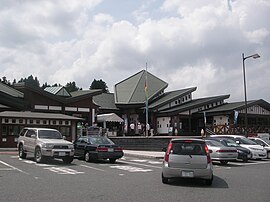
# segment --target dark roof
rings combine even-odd
[[[112,93],[102,93],[102,94],[94,96],[93,99],[93,100],[95,104],[100,106],[100,109],[107,109],[118,110],[118,109],[115,104],[114,99],[114,94]]]
[[[243,100],[242,102],[238,102],[226,103],[224,105],[216,107],[212,109],[206,110],[205,111],[209,113],[216,112],[223,112],[227,111],[240,110],[245,109],[245,103]],[[252,106],[257,105],[264,107],[266,109],[270,110],[270,104],[267,102],[261,99],[259,100],[255,100],[247,101],[247,107],[248,107]]]
[[[141,104],[145,103],[145,85],[146,75],[147,77],[147,81],[148,99],[150,100],[164,90],[168,85],[168,84],[157,77],[148,72],[144,70],[141,71],[126,79],[120,82],[115,85],[115,103],[118,104]]]
[[[193,100],[175,107],[169,108],[171,109],[161,110],[160,113],[163,114],[165,113],[170,114],[177,114],[185,111],[188,110],[194,109],[205,105],[211,103],[226,99],[227,99],[231,96],[229,95],[222,95],[220,96],[208,97],[204,98],[196,99]]]
[[[160,96],[150,104],[149,105],[149,109],[159,107],[168,103],[178,98],[183,96],[196,90],[196,87],[192,87],[192,88],[183,89],[169,92],[167,92]]]
[[[21,92],[12,87],[7,85],[0,82],[0,92],[2,92],[9,95],[13,97],[23,98],[24,96],[25,95]]]
[[[0,112],[0,117],[20,118],[32,118],[49,119],[54,119],[71,120],[82,120],[81,118],[70,116],[64,114],[52,113],[48,113],[30,112],[25,112],[7,111],[3,111],[5,112]]]

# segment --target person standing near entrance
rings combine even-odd
[[[130,127],[131,135],[134,135],[135,133],[135,124],[132,122],[131,121]]]
[[[137,126],[139,135],[141,135],[142,131],[142,127],[140,123],[139,121]]]

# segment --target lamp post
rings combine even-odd
[[[247,138],[248,121],[247,123],[247,96],[246,81],[245,65],[245,60],[249,58],[251,58],[256,59],[260,57],[260,55],[256,53],[256,54],[251,55],[247,56],[244,55],[244,53],[242,53],[242,57],[243,69],[244,85],[244,89],[245,103],[245,128],[244,133],[245,131],[245,135]]]

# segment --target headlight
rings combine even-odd
[[[42,144],[42,147],[48,149],[53,149],[54,145],[55,144]]]
[[[69,150],[70,149],[74,149],[74,145],[68,145]]]

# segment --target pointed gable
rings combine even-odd
[[[116,104],[143,104],[145,101],[145,81],[146,75],[147,73],[148,89],[148,99],[150,100],[164,90],[168,85],[168,84],[157,77],[148,72],[144,70],[141,71],[126,79],[120,82],[115,85],[115,100]]]
[[[47,87],[43,90],[45,91],[55,95],[66,97],[70,97],[71,96],[66,89],[62,86],[58,86],[54,87]]]

